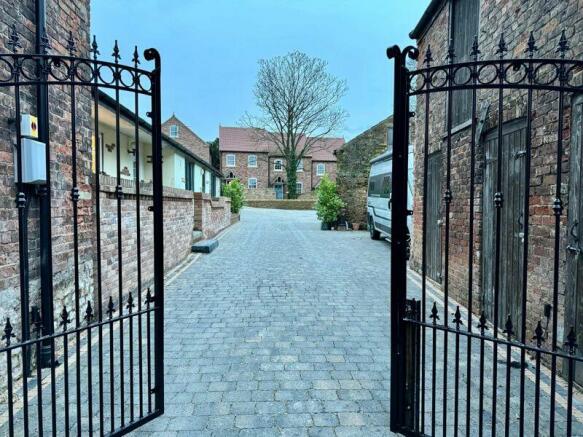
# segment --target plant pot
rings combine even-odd
[[[352,226],[353,230],[356,231],[360,230],[360,223],[353,223]]]
[[[321,230],[330,230],[330,223],[325,222],[321,222]]]

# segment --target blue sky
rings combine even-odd
[[[174,113],[206,141],[218,136],[218,125],[236,126],[244,112],[254,110],[253,88],[256,77],[258,60],[298,50],[327,61],[332,74],[347,81],[349,90],[341,103],[350,115],[343,130],[338,135],[350,139],[390,114],[392,110],[392,65],[384,55],[386,47],[395,43],[403,45],[410,43],[408,34],[420,17],[430,0],[138,0],[91,0],[92,32],[97,35],[102,59],[110,55],[114,40],[118,39],[124,62],[129,62],[135,43],[141,49],[154,46],[160,51],[163,64],[163,120]]]

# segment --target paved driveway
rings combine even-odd
[[[167,287],[166,320],[166,414],[140,430],[137,435],[288,436],[388,436],[389,350],[389,245],[381,241],[372,241],[366,232],[321,232],[314,212],[244,209],[240,222],[228,231],[220,241],[220,248],[191,265]]]

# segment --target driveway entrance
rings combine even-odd
[[[212,255],[201,257],[167,286],[166,318],[166,407],[164,416],[141,429],[137,435],[166,431],[164,435],[263,436],[389,436],[389,317],[389,245],[382,241],[371,241],[367,232],[322,232],[314,211],[285,211],[247,208],[242,211],[241,221],[221,238],[219,247]]]

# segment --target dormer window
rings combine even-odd
[[[177,125],[171,125],[169,131],[169,136],[172,138],[178,138],[179,136],[179,126]]]

